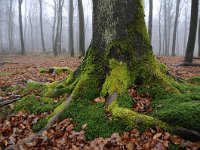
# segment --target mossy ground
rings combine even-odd
[[[193,77],[190,79],[188,81],[194,84],[196,84],[200,85],[200,76],[195,76],[197,77]]]
[[[171,127],[164,123],[165,121],[171,125],[176,125],[198,131],[200,131],[200,120],[198,116],[200,112],[200,102],[199,104],[200,96],[200,86],[188,83],[178,83],[169,77],[167,80],[168,85],[173,86],[180,93],[169,92],[165,92],[169,89],[164,88],[162,84],[158,84],[154,83],[147,85],[148,81],[144,82],[144,84],[139,85],[138,92],[148,92],[153,98],[152,104],[153,108],[153,112],[149,114],[150,117],[141,115],[137,116],[138,114],[130,110],[134,103],[126,90],[122,90],[115,102],[118,106],[117,109],[111,110],[114,118],[110,119],[106,116],[107,109],[104,103],[94,103],[92,98],[97,97],[102,89],[96,90],[100,83],[90,79],[93,78],[92,74],[87,72],[86,68],[84,76],[80,76],[74,80],[72,73],[68,78],[62,82],[57,82],[47,85],[36,83],[29,83],[25,88],[20,90],[20,94],[27,95],[17,102],[15,104],[12,110],[5,111],[1,114],[7,115],[12,113],[16,113],[21,110],[25,110],[30,114],[52,111],[60,105],[66,99],[62,99],[55,104],[54,99],[62,95],[73,92],[74,94],[78,93],[78,95],[74,95],[74,99],[69,108],[65,110],[60,119],[68,118],[72,118],[77,125],[76,128],[77,131],[81,129],[81,126],[87,123],[86,136],[88,140],[90,140],[99,137],[109,137],[114,132],[122,132],[130,129],[134,127],[140,128],[142,130],[148,127],[160,124],[160,126],[167,130]],[[50,115],[46,118],[40,119],[38,123],[31,128],[36,132],[43,128],[47,124],[49,119],[53,115]],[[5,91],[11,91],[16,89],[16,87],[5,86],[0,88]],[[115,66],[122,68],[127,68],[121,63],[119,64],[110,66],[110,68],[115,69]],[[131,118],[136,115],[135,123],[128,121],[131,114]],[[109,91],[111,86],[106,86],[107,93],[111,93]],[[79,91],[84,90],[85,87],[88,91],[82,92]],[[112,79],[111,77],[112,73],[110,73],[108,79]],[[129,84],[118,83],[121,86]],[[122,117],[127,116],[127,118],[120,118],[122,113]],[[96,81],[99,76],[95,75]],[[165,72],[165,67],[161,66]],[[112,64],[116,64],[117,63],[112,61]],[[97,82],[96,86],[92,85]],[[144,122],[140,120],[144,118]],[[104,81],[108,83],[109,80]],[[3,109],[6,110],[7,106]],[[122,74],[124,73],[120,72],[118,73]]]
[[[86,138],[89,140],[91,140],[98,137],[105,137],[103,138],[109,137],[112,133],[117,132],[121,132],[129,129],[130,130],[132,128],[129,128],[123,124],[123,123],[116,120],[109,120],[107,116],[106,117],[106,112],[104,103],[93,103],[89,101],[83,99],[82,101],[77,103],[77,102],[73,101],[69,108],[70,109],[65,110],[65,111],[61,117],[62,119],[70,117],[71,118],[73,118],[73,120],[77,125],[75,129],[75,130],[79,131],[81,129],[82,125],[87,124],[86,133]]]
[[[176,84],[172,84],[180,91],[180,94],[168,93],[166,93],[164,89],[157,85],[157,87],[150,89],[149,88],[149,92],[154,98],[152,102],[153,110],[153,111],[150,115],[161,120],[173,125],[177,125],[193,130],[200,132],[200,120],[199,116],[200,110],[200,86],[195,85],[191,84],[175,83]]]

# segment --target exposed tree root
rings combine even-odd
[[[173,133],[180,136],[181,138],[192,141],[197,142],[195,141],[200,141],[200,133],[196,131],[191,130],[184,128],[179,128],[175,130],[174,131]]]
[[[55,122],[60,116],[64,111],[64,110],[68,108],[72,99],[72,95],[70,95],[67,99],[66,101],[65,101],[59,106],[58,107],[59,110],[56,110],[55,108],[55,110],[52,115],[53,115],[49,120],[45,127],[40,131],[39,130],[39,134],[42,134],[44,130],[48,130]]]
[[[200,57],[195,57],[192,59],[200,60]]]
[[[132,127],[132,128],[137,127],[145,127],[158,126],[166,130],[169,130],[174,129],[167,124],[153,117],[141,114],[137,112],[131,110],[127,108],[120,107],[116,101],[117,99],[118,98],[116,93],[114,93],[108,98],[107,102],[108,101],[113,103],[109,103],[108,109],[112,112],[114,118],[119,119],[119,120],[124,122],[125,124],[126,125]]]
[[[11,104],[19,100],[21,97],[18,97],[18,98],[6,100],[0,101],[0,106],[2,107],[3,106],[7,106],[5,105]]]
[[[112,94],[114,95],[109,96],[107,100],[109,105],[110,104],[111,104],[109,109],[110,109],[113,114],[113,116],[121,121],[124,121],[125,124],[130,125],[133,127],[139,127],[146,126],[144,127],[158,126],[167,131],[173,132],[174,134],[178,135],[182,138],[187,140],[196,141],[200,141],[200,133],[196,131],[191,130],[177,126],[173,127],[164,122],[161,121],[153,117],[141,114],[134,111],[130,110],[126,108],[119,107],[117,103],[113,102],[117,99],[117,93]]]
[[[200,64],[196,63],[192,63],[182,62],[184,63],[177,64],[173,64],[173,66],[200,66]]]

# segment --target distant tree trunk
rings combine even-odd
[[[54,56],[58,56],[57,55],[58,52],[60,55],[61,51],[61,39],[62,25],[62,9],[64,2],[64,0],[59,0],[58,4],[57,17],[57,22],[56,33],[54,45]]]
[[[164,32],[165,46],[165,50],[164,48],[165,52],[165,55],[167,55],[168,48],[167,50],[168,39],[167,26],[167,4],[166,0],[164,0]]]
[[[185,25],[184,29],[185,27],[184,36],[184,54],[186,50],[186,46],[187,42],[186,43],[187,35],[187,17],[188,15],[187,14],[188,10],[189,9],[185,8]]]
[[[74,43],[73,28],[73,17],[74,11],[73,4],[73,0],[69,0],[69,48],[70,56],[73,57],[74,55]]]
[[[79,16],[79,52],[80,56],[85,56],[85,31],[84,27],[85,29],[84,13],[83,9],[82,0],[78,0],[78,4]]]
[[[55,43],[54,39],[55,37],[55,30],[57,15],[57,7],[56,0],[54,0],[54,16],[53,23],[52,34],[53,32],[52,37],[52,49],[55,57],[56,55],[57,57],[57,51],[58,50],[54,49]],[[56,50],[56,51],[55,52],[55,50]]]
[[[0,1],[0,52],[2,52],[2,35],[1,22],[1,18],[2,12],[1,11],[2,5],[2,1]]]
[[[161,54],[162,42],[161,29],[161,19],[162,5],[163,1],[161,1],[159,13],[159,51],[158,55],[160,56]]]
[[[199,17],[199,21],[198,34],[198,57],[200,57],[200,19]]]
[[[46,50],[44,41],[43,28],[43,7],[42,9],[43,3],[42,5],[42,0],[39,0],[40,8],[40,24],[41,36],[41,40],[44,54],[45,52],[46,54]]]
[[[25,54],[24,40],[23,33],[22,17],[21,7],[23,0],[18,0],[19,8],[19,28],[20,32],[21,46],[21,50],[22,54]]]
[[[177,0],[176,9],[176,14],[174,28],[173,38],[172,51],[172,56],[173,56],[177,55],[175,54],[176,40],[177,28],[178,24],[179,12],[180,0]]]
[[[13,52],[13,24],[14,26],[13,19],[13,0],[9,0],[8,3],[9,3],[8,10],[9,17],[8,20],[8,36],[9,46],[9,50]]]
[[[62,10],[64,2],[64,0],[59,0],[59,7],[58,12],[59,10],[58,14],[59,12],[59,17],[58,15],[59,19],[58,17],[60,24],[59,23],[58,37],[58,53],[61,54],[62,52],[61,47],[62,49],[62,21],[63,23],[62,18]]]
[[[31,15],[29,13],[29,18],[30,26],[31,30],[30,28],[31,32],[31,41],[32,51],[34,52],[35,51],[34,44],[33,30],[33,25]]]
[[[167,13],[166,11],[167,15],[167,48],[166,55],[169,56],[170,45],[171,41],[171,31],[173,16],[173,14],[171,14],[173,9],[173,4],[172,0],[168,0],[167,3],[167,8],[166,6],[167,9]]]
[[[152,36],[152,30],[153,16],[153,0],[149,0],[149,18],[148,31],[150,39],[151,42]]]
[[[187,48],[184,61],[187,63],[189,63],[193,62],[193,56],[195,44],[196,34],[197,29],[198,15],[198,5],[199,1],[197,0],[192,0],[191,14],[190,25],[189,37],[187,45]]]
[[[24,36],[23,34],[24,40],[24,46],[26,46],[26,40],[29,38],[26,38],[27,26],[27,2],[28,4],[27,0],[25,0],[24,3],[24,15],[22,17],[24,16],[24,25],[23,32]],[[24,0],[22,0],[22,1],[23,1]],[[22,22],[22,24],[23,24],[23,23]]]

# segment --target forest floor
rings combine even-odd
[[[5,117],[0,117],[0,149],[17,143],[21,146],[20,149],[44,149],[48,147],[48,149],[59,149],[63,147],[70,149],[101,149],[122,149],[126,147],[126,149],[145,149],[164,150],[173,145],[179,145],[179,147],[186,147],[189,149],[196,149],[200,148],[200,143],[186,141],[176,136],[163,131],[159,128],[155,129],[149,129],[142,133],[140,133],[137,129],[121,134],[115,133],[108,139],[98,138],[92,141],[86,141],[84,137],[84,130],[88,125],[83,126],[81,132],[75,132],[73,129],[75,125],[71,119],[67,119],[61,122],[57,122],[53,127],[43,133],[42,137],[38,137],[33,141],[29,143],[23,143],[21,140],[34,132],[30,128],[31,125],[36,123],[41,117],[46,115],[45,113],[28,115],[25,111],[20,111],[19,113],[10,115]],[[47,83],[46,82],[52,83],[52,82],[64,79],[69,73],[52,74],[47,72],[45,73],[40,73],[41,69],[47,69],[51,67],[68,67],[74,70],[80,65],[82,59],[63,56],[56,57],[50,56],[30,55],[26,56],[16,55],[0,55],[0,102],[9,100],[12,96],[16,98],[17,91],[7,92],[3,90],[3,87],[8,86],[15,86],[24,87],[27,83],[28,80]],[[183,62],[183,57],[160,57],[159,60],[166,65],[170,73],[182,79],[188,79],[196,76],[200,76],[200,67],[195,66],[189,67],[174,65]],[[200,59],[194,59],[195,63],[200,63]],[[10,104],[9,107],[12,108],[14,104]],[[0,113],[2,111],[0,105]]]

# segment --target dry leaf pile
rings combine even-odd
[[[117,133],[113,133],[110,138],[105,139],[100,137],[92,141],[87,141],[85,138],[85,133],[84,128],[88,125],[84,125],[83,129],[79,132],[74,131],[75,123],[70,119],[66,119],[61,122],[54,124],[49,130],[45,130],[40,136],[37,136],[31,141],[26,142],[21,140],[25,132],[31,133],[29,130],[29,125],[27,128],[24,124],[22,125],[26,127],[20,127],[21,131],[21,136],[17,138],[16,131],[9,137],[7,141],[2,141],[0,145],[4,144],[4,146],[8,145],[12,145],[16,149],[37,149],[68,150],[81,150],[79,149],[88,150],[151,150],[167,150],[170,143],[176,145],[177,145],[181,148],[185,148],[188,150],[198,150],[200,147],[200,143],[196,142],[192,143],[193,142],[186,141],[175,135],[171,135],[170,133],[162,131],[160,128],[152,129],[147,129],[144,133],[140,133],[138,129],[134,129],[131,131],[122,133],[121,135]],[[35,120],[33,118],[32,122]]]

